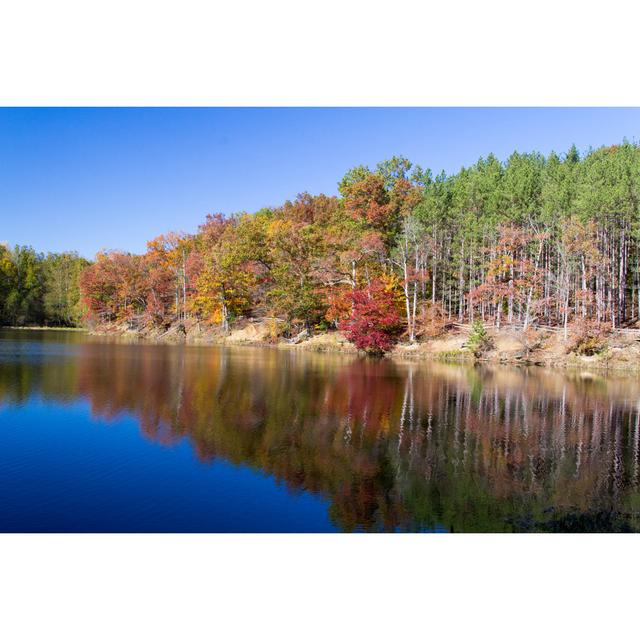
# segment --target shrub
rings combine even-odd
[[[441,335],[444,331],[447,321],[446,314],[440,302],[428,302],[423,306],[418,320],[417,333],[418,336],[429,338],[435,338]]]
[[[543,337],[534,327],[528,327],[527,329],[522,331],[517,334],[517,339],[523,347],[522,355],[526,357],[536,350],[542,347],[543,343]]]
[[[572,327],[572,337],[567,346],[567,353],[574,353],[578,355],[591,356],[602,353],[607,348],[607,337],[610,332],[608,325],[604,323],[599,323],[595,321],[581,321]]]
[[[466,344],[466,348],[470,350],[476,358],[480,356],[491,348],[492,345],[492,341],[484,326],[480,320],[475,320],[472,326],[472,329]]]
[[[280,337],[288,330],[288,325],[280,321],[276,318],[268,318],[265,322],[266,331],[265,334],[265,340],[267,343],[274,344],[278,342]]]
[[[369,286],[353,291],[351,295],[353,307],[350,317],[344,328],[347,338],[358,348],[371,355],[380,356],[394,347],[403,329],[403,324],[393,295],[380,280],[374,280]]]

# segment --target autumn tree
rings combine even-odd
[[[110,251],[97,254],[95,262],[84,269],[80,277],[80,286],[89,317],[99,322],[111,322],[123,320],[134,320],[136,316],[142,315],[145,311],[147,303],[148,280],[144,271],[142,257],[117,251]]]
[[[349,319],[343,326],[348,339],[355,344],[357,348],[370,354],[379,356],[390,350],[396,343],[403,329],[401,316],[398,310],[398,298],[396,284],[393,280],[376,279],[365,287],[357,289],[352,293],[353,309]]]
[[[187,268],[188,259],[193,247],[193,238],[187,234],[174,232],[170,232],[159,236],[147,243],[147,252],[145,256],[146,265],[149,271],[149,275],[153,282],[150,292],[150,305],[149,314],[155,318],[166,317],[168,313],[169,288],[173,289],[171,299],[175,301],[173,305],[175,317],[183,322],[187,319],[188,307],[188,294],[191,290],[191,284],[188,277]]]
[[[395,280],[394,296],[399,293],[403,327],[410,342],[452,323],[487,322],[517,326],[527,331],[533,322],[566,328],[572,320],[607,322],[612,329],[640,322],[640,147],[627,141],[580,154],[574,146],[564,153],[513,152],[504,162],[491,154],[454,173],[433,175],[397,155],[373,167],[356,166],[339,181],[339,197],[302,193],[293,200],[253,213],[209,216],[195,234],[168,234],[151,241],[144,257],[115,252],[99,254],[79,282],[90,313],[100,321],[151,324],[185,322],[189,315],[199,322],[219,323],[226,332],[235,316],[274,317],[294,327],[344,327],[367,291],[367,301],[381,296],[377,283]],[[47,288],[40,255],[6,248],[0,252],[2,322],[45,317],[54,307],[42,305]]]

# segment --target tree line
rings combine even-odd
[[[280,206],[227,216],[210,214],[195,234],[169,233],[150,241],[143,256],[113,250],[102,252],[80,273],[79,284],[88,320],[94,323],[127,323],[137,327],[166,326],[178,322],[186,327],[195,322],[216,325],[225,333],[239,317],[277,318],[286,333],[341,328],[361,349],[383,352],[403,335],[411,342],[440,330],[446,323],[479,321],[526,328],[542,324],[567,328],[572,322],[592,322],[615,329],[636,323],[640,315],[640,252],[639,233],[640,147],[628,141],[580,154],[574,146],[564,154],[514,153],[503,163],[492,154],[452,175],[432,173],[399,156],[380,163],[374,168],[355,166],[339,181],[339,197],[303,193]]]
[[[36,325],[72,327],[81,323],[86,311],[81,299],[79,282],[81,271],[91,263],[74,252],[40,254],[30,247],[18,246],[12,249],[0,243],[0,325],[23,326]]]

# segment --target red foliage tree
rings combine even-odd
[[[346,213],[353,219],[364,223],[388,238],[396,230],[399,219],[398,210],[391,201],[390,193],[386,190],[382,176],[370,173],[362,179],[347,185],[343,188]]]
[[[146,280],[141,257],[116,251],[98,253],[96,261],[84,270],[80,278],[80,285],[83,301],[87,307],[89,316],[102,322],[126,319],[140,312],[144,307],[147,289]]]
[[[347,338],[360,349],[372,355],[382,355],[393,347],[403,329],[402,321],[394,294],[381,280],[373,280],[370,285],[364,288],[354,290],[351,295],[353,306],[352,313],[344,328]]]

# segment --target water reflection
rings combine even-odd
[[[640,529],[640,387],[634,378],[607,379],[589,374],[566,374],[538,369],[478,368],[439,364],[409,364],[250,348],[172,347],[91,340],[77,335],[9,338],[0,341],[0,403],[21,404],[36,396],[63,403],[85,398],[95,416],[109,421],[125,415],[134,415],[147,438],[168,445],[187,438],[203,463],[217,458],[258,469],[283,482],[293,491],[308,491],[328,499],[331,519],[343,531],[414,531],[440,529],[458,531],[624,531]]]

